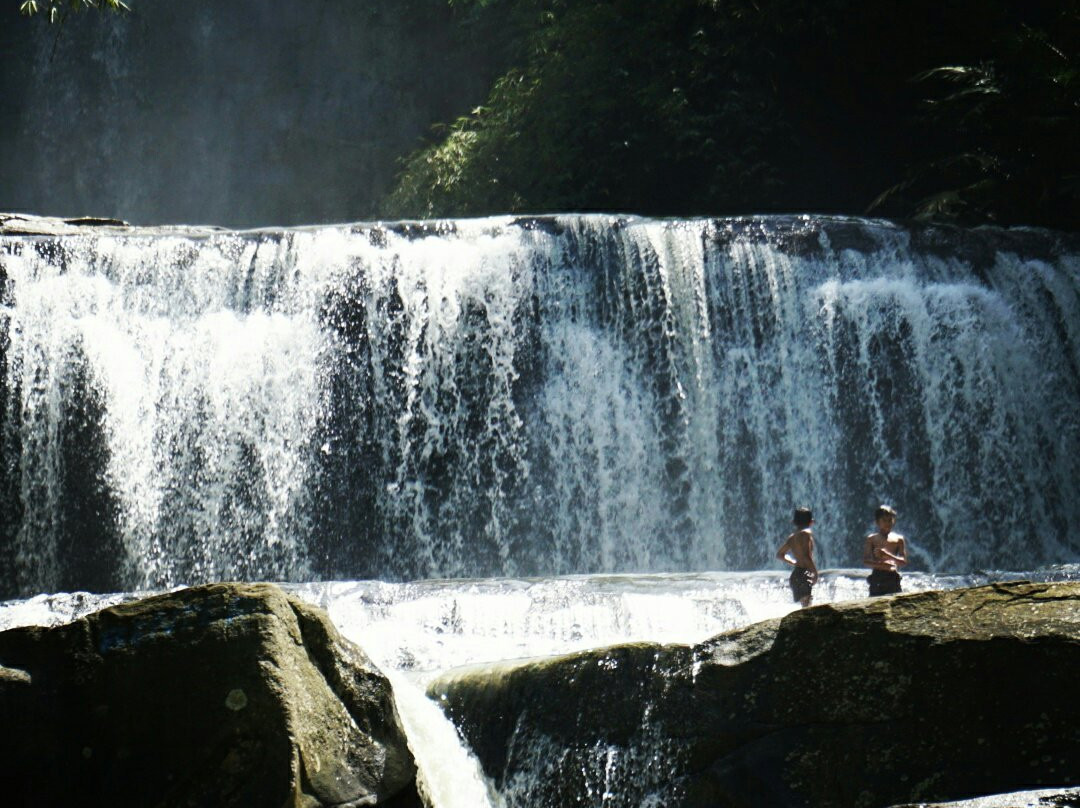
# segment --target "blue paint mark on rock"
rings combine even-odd
[[[178,604],[171,610],[159,610],[146,614],[123,618],[121,622],[109,626],[103,619],[97,643],[98,652],[104,655],[112,651],[134,647],[165,638],[174,638],[179,635],[205,633],[212,624],[227,624],[260,613],[267,613],[265,602],[255,598],[242,597],[226,600],[204,600],[189,604]]]

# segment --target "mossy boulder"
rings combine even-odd
[[[1080,678],[1080,583],[1035,584],[1022,582],[819,606],[716,637],[695,647],[629,644],[556,658],[457,670],[433,682],[428,695],[439,700],[477,754],[487,774],[518,804],[634,806],[645,804],[702,808],[800,807],[873,808],[903,802],[952,799],[1035,787],[1080,785],[1080,702],[1071,696]]]
[[[340,636],[323,612],[302,603],[270,584],[216,584],[183,590],[106,609],[67,625],[53,628],[19,628],[0,633],[0,778],[4,785],[3,805],[233,806],[251,808],[382,805],[414,796],[415,770],[387,680],[357,647]]]

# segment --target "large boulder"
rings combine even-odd
[[[433,682],[428,694],[441,702],[510,804],[558,808],[574,805],[635,806],[872,808],[917,800],[946,800],[1034,787],[1080,785],[1080,701],[1073,696],[1080,678],[1080,583],[1036,584],[1022,582],[819,606],[719,636],[695,647],[629,644],[556,658],[457,670]]]
[[[400,725],[389,683],[357,647],[340,636],[323,612],[287,596],[280,588],[267,584],[216,584],[183,590],[109,608],[59,628],[18,628],[0,633],[0,777],[4,806],[76,805],[282,807],[351,806],[397,804],[415,799],[415,768]]]

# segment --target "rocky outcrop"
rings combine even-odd
[[[515,804],[635,806],[872,808],[911,801],[946,800],[1041,786],[1080,785],[1080,702],[1072,696],[1080,676],[1080,583],[1036,584],[1022,582],[819,606],[720,636],[695,647],[630,644],[557,658],[454,671],[432,683],[428,694],[439,700],[477,754],[486,772]]]
[[[222,227],[175,225],[148,227],[134,226],[122,220],[102,217],[87,217],[67,218],[0,212],[0,236],[28,236],[57,237],[99,234],[151,236],[156,235],[165,235],[197,237],[225,231]]]
[[[1000,794],[947,803],[920,803],[901,806],[893,806],[893,808],[1077,808],[1080,804],[1080,789],[1041,789],[1032,791],[1013,792],[1008,794]]]
[[[297,807],[415,804],[414,764],[399,723],[389,683],[356,646],[341,637],[323,612],[289,597],[279,588],[268,584],[217,584],[189,589],[109,608],[62,627],[13,629],[0,634],[0,774],[6,806],[59,805]]]

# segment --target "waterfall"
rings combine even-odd
[[[1080,244],[1072,237],[1035,230],[907,228],[886,222],[822,217],[656,220],[595,215],[358,225],[272,231],[102,230],[72,236],[0,236],[0,567],[5,591],[130,590],[230,578],[292,581],[750,569],[767,565],[796,504],[813,506],[825,566],[856,565],[875,504],[896,505],[915,568],[929,570],[1022,569],[1076,559],[1080,546],[1069,526],[1080,519]]]

